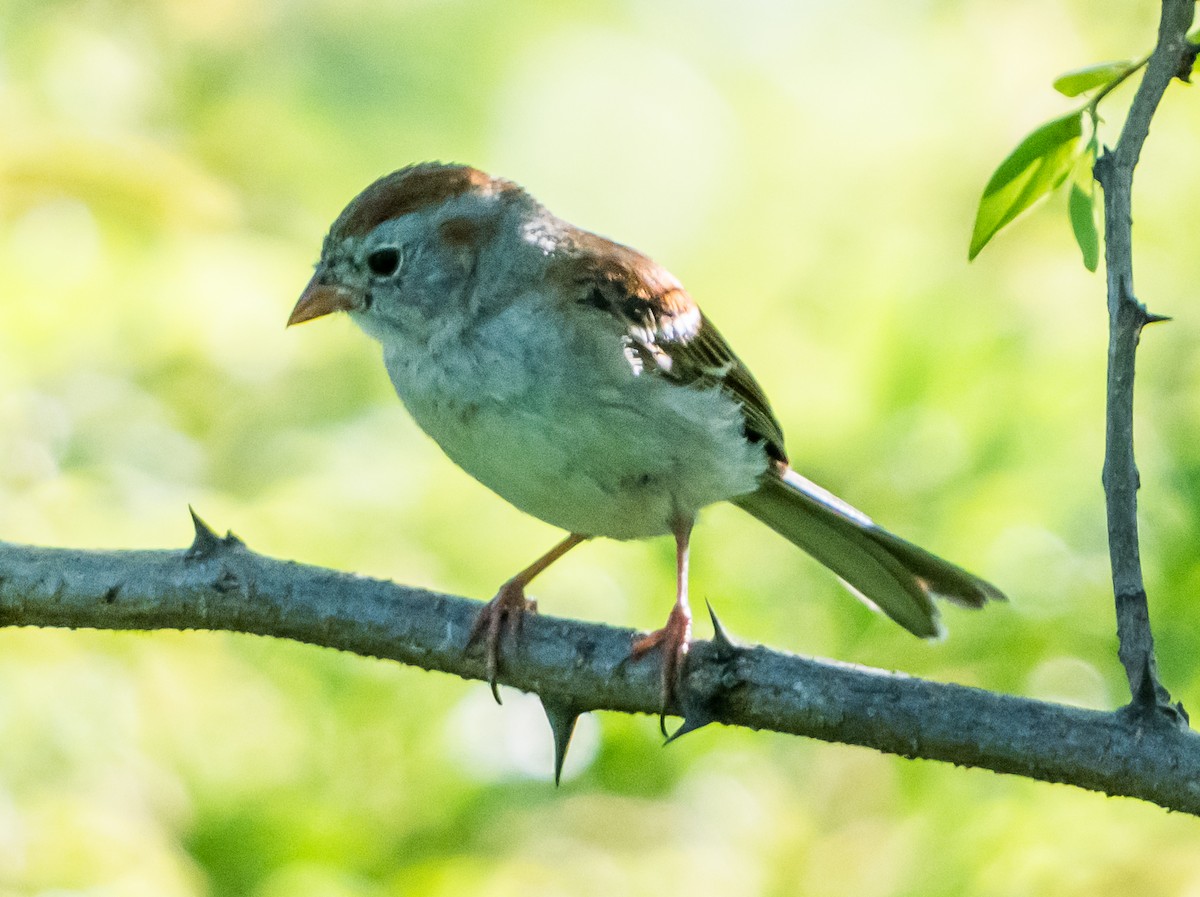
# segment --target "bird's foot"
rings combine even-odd
[[[498,691],[497,678],[499,666],[500,643],[506,627],[515,636],[519,636],[525,613],[537,613],[537,602],[526,598],[524,592],[524,583],[517,577],[502,585],[495,597],[485,605],[476,618],[467,642],[467,649],[482,640],[486,650],[486,673],[496,703],[502,703]]]
[[[632,659],[637,660],[656,648],[660,648],[662,653],[660,727],[665,737],[666,733],[665,717],[669,708],[675,704],[679,683],[691,640],[691,616],[686,607],[677,602],[673,607],[664,627],[634,640],[631,652]]]

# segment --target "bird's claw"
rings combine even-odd
[[[665,625],[661,628],[634,640],[631,652],[632,659],[637,660],[655,648],[662,648],[661,682],[660,731],[667,736],[665,720],[668,710],[676,704],[678,689],[691,640],[691,616],[677,603],[672,610]]]
[[[485,646],[486,675],[494,698],[498,704],[502,703],[499,693],[497,679],[499,668],[500,643],[506,626],[515,637],[519,637],[525,613],[537,613],[537,604],[535,600],[525,599],[523,583],[511,580],[502,586],[494,598],[485,605],[476,618],[467,641],[467,649],[482,640]]]

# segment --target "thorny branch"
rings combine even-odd
[[[718,638],[692,646],[684,689],[683,733],[713,721],[871,747],[888,753],[952,762],[1151,801],[1174,810],[1200,815],[1200,735],[1185,729],[1152,724],[1131,715],[1081,709],[736,644],[718,626]],[[0,542],[0,625],[116,629],[210,629],[283,637],[484,681],[487,667],[481,652],[464,650],[479,602],[264,557],[231,537],[220,539],[198,522],[196,541],[189,550],[105,552],[32,547]],[[526,618],[519,640],[505,639],[500,682],[540,696],[555,737],[559,769],[576,716],[592,710],[658,714],[661,684],[656,661],[629,662],[632,631],[536,615]]]
[[[1133,444],[1133,393],[1136,351],[1143,326],[1162,317],[1151,315],[1137,298],[1133,288],[1131,199],[1133,176],[1152,118],[1171,80],[1182,75],[1184,60],[1195,60],[1195,50],[1185,38],[1194,14],[1194,0],[1163,0],[1158,40],[1115,149],[1107,150],[1095,166],[1095,176],[1103,188],[1108,302],[1110,320],[1107,387],[1106,448],[1103,475],[1119,646],[1118,653],[1128,678],[1132,698],[1131,709],[1145,714],[1157,711],[1181,725],[1187,722],[1181,706],[1170,704],[1170,696],[1158,679],[1146,592],[1142,575],[1137,523],[1137,491],[1140,485]]]

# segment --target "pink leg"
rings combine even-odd
[[[631,654],[635,661],[656,647],[662,648],[662,711],[660,722],[665,735],[665,712],[674,702],[679,679],[691,640],[691,615],[688,599],[688,569],[690,533],[694,520],[680,520],[675,526],[677,573],[677,597],[664,627],[634,641]]]
[[[486,645],[486,666],[488,678],[495,700],[500,703],[497,682],[500,642],[505,623],[515,632],[519,632],[523,615],[527,612],[536,613],[536,602],[525,598],[524,589],[533,579],[570,550],[589,537],[578,534],[571,534],[547,553],[502,585],[494,598],[484,606],[477,617],[468,639],[468,648],[483,637]]]

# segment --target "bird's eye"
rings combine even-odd
[[[401,257],[399,250],[393,247],[388,247],[377,250],[369,254],[366,261],[369,269],[375,275],[381,277],[387,277],[395,274],[400,265]]]

